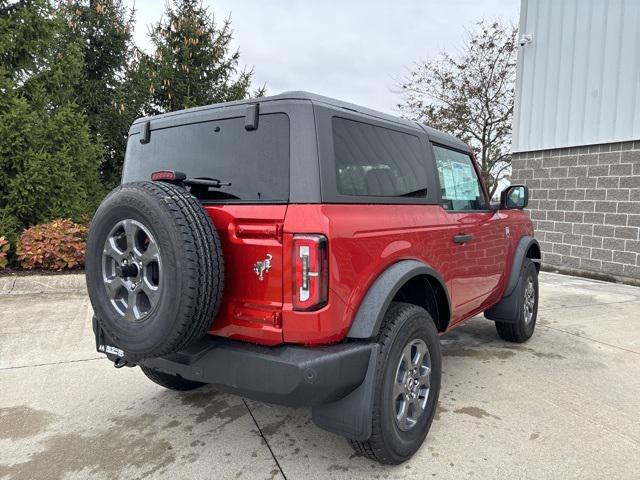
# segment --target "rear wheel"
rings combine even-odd
[[[439,395],[441,376],[441,354],[438,334],[432,319],[427,311],[415,305],[397,302],[393,302],[386,314],[384,323],[378,338],[381,347],[376,375],[372,422],[372,435],[366,442],[350,441],[356,452],[384,464],[398,464],[410,458],[421,446],[430,428],[435,412]]]
[[[511,342],[522,343],[528,340],[533,334],[536,324],[538,305],[538,273],[534,263],[530,260],[526,259],[523,264],[520,275],[520,278],[514,294],[518,296],[517,318],[510,322],[495,321],[497,333],[503,339]]]
[[[143,366],[140,367],[143,373],[153,382],[165,388],[178,391],[190,391],[206,385],[205,383],[198,382],[185,379],[177,375],[168,374],[160,371]]]

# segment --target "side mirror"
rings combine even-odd
[[[523,209],[527,207],[529,198],[529,190],[527,186],[523,185],[511,185],[502,192],[500,198],[500,209]]]

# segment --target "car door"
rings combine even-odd
[[[506,239],[501,217],[491,210],[487,196],[479,177],[475,163],[469,153],[433,143],[433,149],[440,187],[440,201],[445,213],[445,222],[450,232],[449,256],[447,282],[451,300],[454,322],[462,320],[477,310],[490,295],[498,289],[505,269],[506,253]]]

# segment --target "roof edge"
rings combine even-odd
[[[461,148],[468,149],[467,145],[455,136],[435,129],[429,126],[397,116],[348,102],[302,90],[284,91],[280,94],[263,97],[252,98],[197,107],[152,116],[140,117],[134,121],[133,125],[156,119],[161,119],[214,109],[259,103],[286,100],[303,100],[352,111],[397,124],[425,131],[433,139],[456,145]]]

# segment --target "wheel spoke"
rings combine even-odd
[[[404,395],[403,395],[401,400],[396,404],[400,406],[396,408],[396,418],[401,426],[406,427],[409,402]]]
[[[429,367],[423,366],[419,371],[419,387],[426,386],[428,389],[430,386],[430,378],[431,368]]]
[[[417,421],[420,416],[423,412],[424,411],[423,402],[419,397],[414,397],[416,398],[412,398],[411,402],[413,406],[413,415],[414,413],[412,420]]]
[[[396,401],[400,395],[404,395],[404,382],[399,381],[396,379],[393,386],[393,400]]]
[[[125,315],[125,318],[130,321],[137,321],[136,310],[137,291],[129,290],[127,298],[127,303]]]
[[[418,344],[417,347],[417,352],[413,359],[412,365],[413,367],[418,369],[419,370],[424,360],[424,357],[426,353],[426,348],[422,344]]]
[[[135,236],[137,232],[138,228],[136,224],[135,224],[133,220],[127,219],[122,222],[125,234],[127,247],[127,252],[133,252],[135,249]]]
[[[115,299],[118,291],[121,287],[124,287],[124,283],[121,277],[115,277],[105,281],[105,285],[110,299],[113,300]]]
[[[143,266],[147,266],[150,262],[157,262],[159,259],[159,250],[155,242],[150,241],[147,248],[141,256],[141,261],[142,259]]]
[[[147,297],[152,308],[156,305],[159,299],[160,295],[160,291],[159,287],[154,287],[149,284],[146,279],[143,279],[141,286],[142,290]]]
[[[120,251],[117,247],[113,238],[108,238],[104,246],[103,255],[110,257],[119,263],[121,263],[124,256],[125,252]]]

